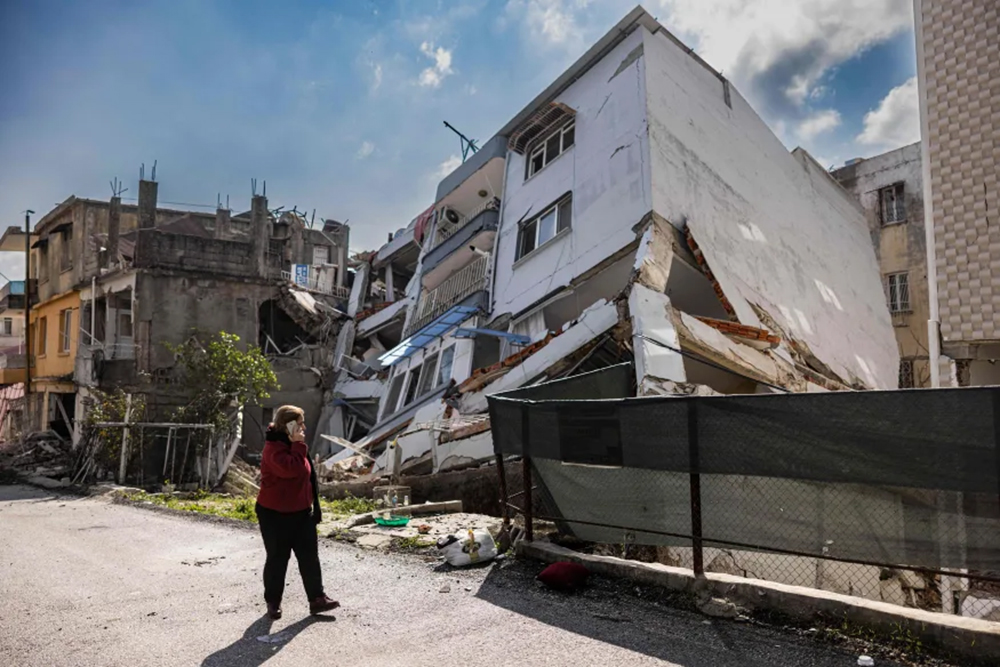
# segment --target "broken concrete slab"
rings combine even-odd
[[[392,542],[393,536],[386,534],[367,533],[358,539],[356,543],[360,547],[368,549],[381,549],[388,548]]]

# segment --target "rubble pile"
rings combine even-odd
[[[14,441],[6,443],[0,449],[0,477],[7,478],[18,477],[25,478],[30,482],[49,487],[69,486],[74,467],[74,457],[71,447],[71,443],[52,431],[29,434],[23,441]]]
[[[259,468],[235,456],[224,476],[221,486],[224,492],[239,496],[247,496],[256,495],[260,488],[260,472]]]

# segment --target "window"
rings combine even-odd
[[[47,330],[47,317],[41,317],[38,322],[38,331],[37,352],[38,356],[43,356],[46,354]]]
[[[46,282],[49,277],[48,257],[47,246],[43,245],[36,256],[37,268],[38,273],[37,274],[40,282]]]
[[[71,269],[73,265],[72,242],[72,228],[68,228],[63,233],[60,239],[60,270],[65,271]]]
[[[900,359],[898,387],[901,388],[913,388],[914,386],[913,361],[908,359]]]
[[[887,275],[888,299],[889,309],[891,313],[897,313],[908,312],[910,309],[910,303],[908,283],[908,273],[900,273]]]
[[[119,320],[118,325],[118,331],[119,337],[131,338],[133,335],[133,323],[131,311],[120,311],[118,317]]]
[[[435,353],[426,358],[423,365],[423,372],[420,378],[418,395],[422,396],[434,387],[433,381],[435,377],[435,372],[439,355],[436,351]]]
[[[572,217],[572,194],[567,196],[534,218],[523,224],[518,231],[517,261],[526,256],[552,239],[559,233],[570,229]]]
[[[393,378],[389,391],[386,403],[383,412],[383,418],[395,412],[396,408],[402,389],[402,384],[406,374],[400,373]]]
[[[330,264],[330,246],[313,246],[313,265]]]
[[[69,308],[60,312],[60,321],[59,338],[60,340],[59,353],[69,353],[72,336],[72,315],[73,311]]]
[[[906,212],[904,198],[904,187],[903,183],[898,183],[879,190],[879,209],[880,221],[883,226],[905,222],[906,220]]]
[[[561,128],[555,131],[544,139],[537,142],[528,154],[526,179],[531,177],[550,163],[575,144],[575,123],[571,121]]]
[[[13,319],[8,317],[3,319],[2,328],[3,335],[12,335],[13,331]]]
[[[434,386],[436,387],[451,381],[453,360],[455,349],[453,345],[442,351],[436,381]]]
[[[409,371],[407,384],[406,395],[403,404],[403,406],[409,405],[416,399],[418,387],[420,370],[423,367],[419,365]]]

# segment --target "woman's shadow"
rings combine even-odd
[[[239,639],[206,657],[201,663],[202,667],[228,667],[236,665],[243,667],[258,667],[276,654],[299,633],[307,627],[315,623],[332,622],[336,620],[334,616],[309,616],[288,626],[274,635],[269,635],[273,621],[265,615],[250,625]],[[256,639],[266,635],[273,636],[274,642],[261,642]]]

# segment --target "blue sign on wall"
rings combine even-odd
[[[309,266],[305,264],[295,264],[293,267],[294,282],[298,285],[308,287],[309,270]]]

